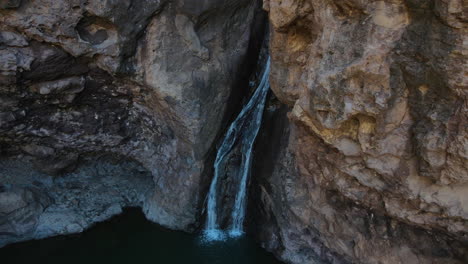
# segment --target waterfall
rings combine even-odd
[[[207,205],[207,218],[204,233],[205,239],[210,241],[217,240],[224,240],[227,236],[236,237],[243,234],[243,225],[247,201],[247,191],[246,191],[252,160],[252,153],[254,142],[260,128],[262,121],[263,113],[266,101],[266,97],[269,90],[269,83],[268,79],[270,70],[270,60],[268,57],[260,83],[256,90],[249,101],[243,108],[241,112],[230,126],[218,150],[214,165],[214,176],[209,189]],[[231,224],[227,233],[220,229],[217,212],[218,208],[217,201],[219,179],[226,161],[228,154],[233,150],[235,143],[240,141],[241,146],[242,158],[240,169],[241,175],[231,215]]]

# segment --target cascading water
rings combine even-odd
[[[241,112],[235,120],[230,126],[218,150],[214,165],[214,176],[209,189],[207,207],[207,219],[204,234],[205,239],[209,241],[224,240],[226,236],[237,237],[243,234],[243,224],[245,216],[246,202],[247,201],[246,192],[247,185],[252,159],[252,153],[254,142],[260,128],[262,121],[263,113],[266,101],[266,97],[269,90],[269,83],[268,79],[270,70],[270,60],[268,57],[260,83],[250,100],[244,107]],[[220,229],[217,212],[218,210],[217,200],[219,179],[226,162],[226,158],[233,149],[235,143],[240,141],[241,147],[242,159],[239,171],[241,175],[231,215],[231,223],[227,232]]]

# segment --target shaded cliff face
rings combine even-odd
[[[137,161],[152,175],[154,182],[151,192],[139,202],[150,219],[168,227],[188,230],[193,228],[196,223],[208,184],[214,142],[238,103],[232,103],[232,99],[239,98],[241,79],[246,73],[246,58],[253,25],[258,25],[254,17],[259,8],[257,1],[174,1],[156,0],[134,1],[54,1],[48,0],[24,1],[0,1],[0,153],[5,161],[30,159],[36,170],[51,175],[59,175],[71,171],[87,156],[105,153]],[[38,224],[33,221],[9,234],[21,240],[23,234],[34,232]],[[52,201],[37,198],[40,204],[32,213],[37,219]],[[0,212],[2,222],[12,221],[7,210]],[[0,183],[4,185],[15,184],[12,180],[4,177]],[[12,193],[22,193],[24,186],[15,186],[21,189]],[[24,218],[32,211],[25,209]],[[36,197],[46,197],[48,193],[42,193]]]
[[[270,0],[264,2],[264,8],[269,11],[272,33],[270,45],[272,60],[271,86],[280,101],[289,106],[288,121],[279,148],[270,147],[276,154],[264,161],[274,163],[274,168],[261,168],[257,170],[260,178],[255,194],[261,207],[264,227],[260,235],[266,247],[278,251],[281,257],[295,263],[315,263],[314,258],[330,262],[391,263],[462,263],[468,260],[468,230],[467,111],[466,44],[466,13],[461,1],[366,1],[350,0],[344,1]]]

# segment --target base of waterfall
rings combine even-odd
[[[202,241],[208,242],[219,241],[224,241],[229,238],[237,238],[242,237],[244,233],[242,229],[246,214],[247,194],[247,188],[251,165],[253,158],[253,146],[261,125],[267,95],[270,87],[268,79],[270,70],[270,58],[268,58],[265,65],[261,80],[254,93],[237,117],[230,125],[218,149],[214,165],[214,176],[211,183],[207,197],[207,216],[205,228],[202,237]],[[219,190],[220,181],[224,179],[219,177],[227,172],[222,169],[226,166],[227,158],[236,148],[236,144],[238,144],[237,150],[242,152],[242,159],[239,168],[239,173],[240,181],[235,185],[238,185],[230,220],[230,229],[226,231],[218,229],[219,225],[218,206],[218,193],[224,190]]]
[[[238,239],[244,236],[246,234],[241,230],[233,229],[228,231],[217,229],[207,229],[209,230],[204,230],[201,236],[201,242],[204,243],[221,242],[233,239]]]
[[[104,263],[123,264],[133,263],[137,264],[154,263],[187,264],[187,263],[200,264],[281,264],[272,254],[265,251],[252,239],[247,235],[217,243],[201,243],[199,235],[170,230],[162,227],[147,220],[139,208],[125,209],[123,214],[115,217],[108,221],[101,223],[78,235],[55,237],[42,240],[24,242],[10,245],[0,249],[0,263],[26,264],[35,263],[60,264],[64,263],[71,264],[100,264]]]

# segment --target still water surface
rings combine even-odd
[[[262,249],[253,241],[247,237],[229,241],[208,244],[201,242],[198,236],[165,229],[146,220],[139,209],[129,209],[123,214],[114,218],[107,222],[98,224],[89,230],[79,235],[58,237],[16,244],[0,249],[0,263],[23,264],[30,263],[53,264],[89,264],[93,263],[134,264],[217,264],[281,264],[272,255]]]

